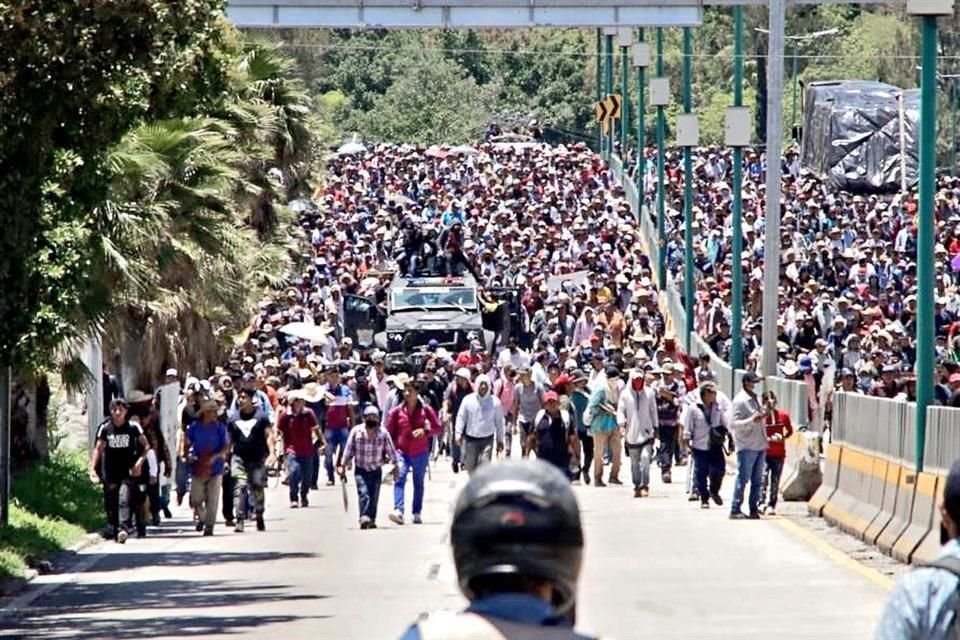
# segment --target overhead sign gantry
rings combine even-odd
[[[309,28],[518,28],[541,27],[656,26],[698,26],[702,20],[702,0],[228,0],[227,15],[239,27]]]

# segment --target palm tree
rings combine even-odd
[[[102,278],[112,292],[113,312],[106,326],[109,339],[120,346],[127,362],[143,364],[141,380],[151,380],[164,365],[176,365],[196,371],[207,371],[218,361],[223,348],[216,338],[224,329],[242,327],[259,291],[250,275],[253,268],[285,269],[284,252],[263,244],[246,225],[233,197],[245,158],[236,142],[238,134],[223,122],[210,119],[184,119],[145,124],[130,132],[109,156],[113,182],[108,201],[95,212],[96,227],[102,239]]]

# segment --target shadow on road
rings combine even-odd
[[[142,567],[188,567],[205,566],[216,567],[224,563],[241,562],[269,562],[289,560],[305,560],[320,557],[320,554],[305,552],[273,552],[269,551],[249,552],[190,551],[178,552],[163,552],[148,551],[141,553],[114,552],[108,554],[90,571],[98,573],[125,570]]]
[[[222,581],[155,580],[108,583],[66,584],[47,596],[41,597],[26,610],[3,622],[4,630],[0,636],[52,639],[57,638],[91,639],[96,638],[152,638],[164,636],[191,637],[251,630],[259,627],[327,616],[238,614],[237,609],[250,606],[259,607],[273,603],[295,604],[295,609],[303,611],[311,608],[306,602],[324,599],[330,596],[292,593],[288,585],[245,583]],[[208,556],[231,555],[248,557],[255,554],[198,554]],[[223,616],[217,616],[212,610],[224,608]],[[143,615],[148,610],[156,610],[155,615]]]

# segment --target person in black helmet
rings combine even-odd
[[[542,640],[591,638],[574,632],[577,587],[583,552],[583,534],[578,506],[568,479],[554,466],[539,460],[507,460],[491,465],[481,465],[459,495],[455,507],[450,536],[460,588],[471,604],[464,611],[433,613],[409,628],[401,640],[536,638]]]

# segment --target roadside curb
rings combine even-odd
[[[23,576],[4,579],[0,581],[0,598],[10,598],[19,595],[28,588],[31,584],[41,573],[41,572],[33,568],[28,568],[25,572]],[[103,542],[103,537],[97,533],[88,533],[71,546],[52,554],[51,559],[55,559],[60,555],[64,553],[78,553],[87,548]]]

